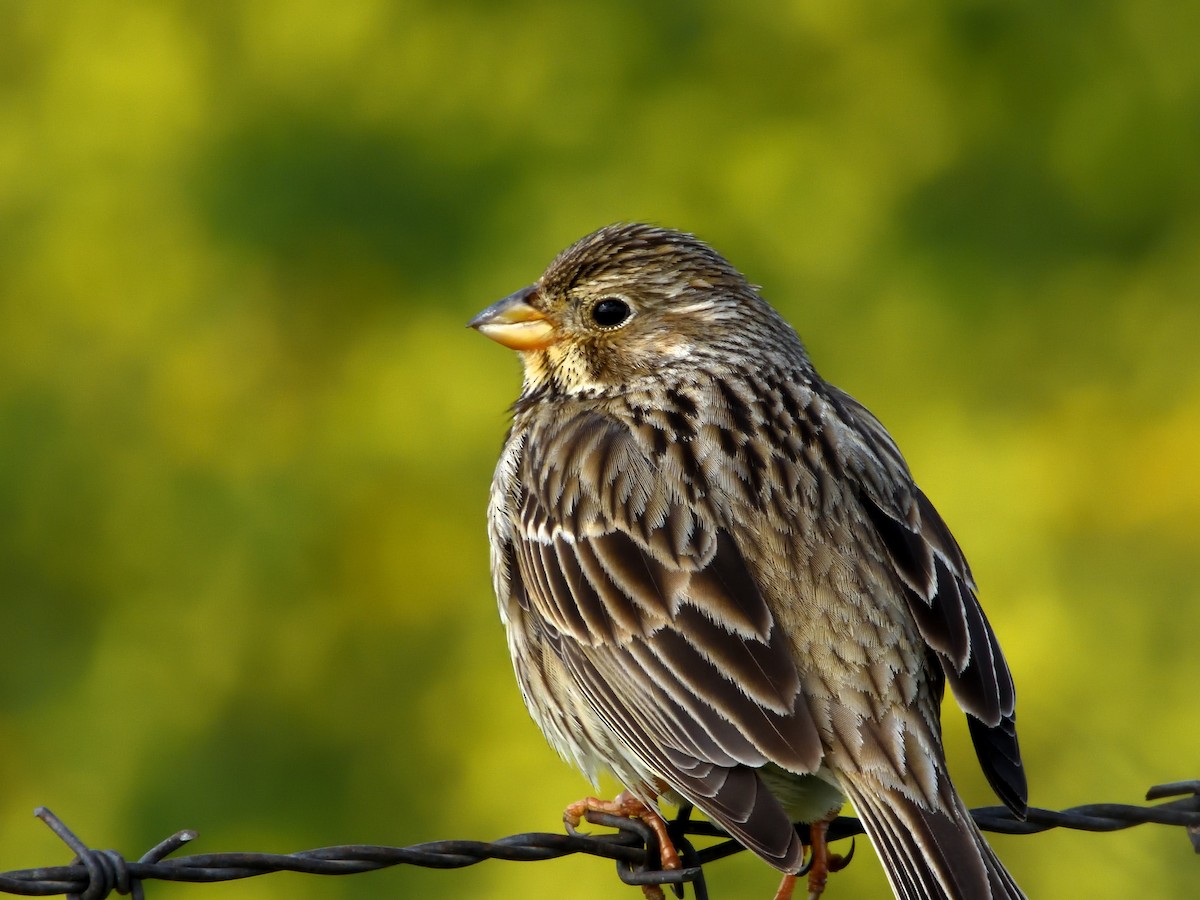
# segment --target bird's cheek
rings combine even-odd
[[[686,338],[676,335],[666,335],[658,339],[653,348],[659,357],[665,360],[674,360],[689,357],[694,349],[694,344]]]

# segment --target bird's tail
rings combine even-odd
[[[882,863],[896,897],[906,900],[1024,900],[1025,896],[984,838],[961,800],[951,787],[944,793],[941,808],[929,808],[891,788],[881,785],[867,773],[841,772],[839,779],[846,794],[861,819]]]

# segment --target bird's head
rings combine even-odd
[[[710,362],[735,366],[776,345],[794,351],[800,346],[792,331],[757,294],[743,276],[711,248],[691,235],[645,225],[611,225],[587,236],[559,254],[535,283],[486,308],[469,325],[522,355],[527,392],[545,390],[567,394],[601,394],[662,375],[668,370]]]

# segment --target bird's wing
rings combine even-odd
[[[1027,787],[1015,729],[1015,692],[1012,676],[994,633],[980,605],[971,571],[954,537],[930,501],[912,481],[906,464],[889,433],[865,407],[843,392],[830,387],[830,400],[859,441],[839,441],[840,462],[860,486],[864,512],[877,530],[906,589],[907,601],[921,634],[938,662],[960,705],[968,714],[969,729],[982,767],[997,795],[1018,815],[1024,815],[1027,803]]]
[[[526,444],[516,497],[509,587],[512,595],[540,623],[549,643],[597,715],[647,771],[658,775],[757,853],[791,871],[801,864],[801,847],[782,808],[753,771],[769,761],[795,773],[815,772],[823,752],[782,629],[777,625],[736,543],[685,489],[655,467],[627,430],[606,417],[587,412]]]

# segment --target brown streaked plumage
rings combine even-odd
[[[848,798],[864,822],[898,898],[1016,898],[1022,895],[971,820],[947,775],[938,709],[947,682],[966,713],[981,766],[1002,801],[1023,815],[1027,791],[1016,737],[1013,680],[978,601],[968,565],[945,524],[916,484],[890,435],[862,405],[818,376],[795,332],[721,256],[691,235],[643,225],[616,225],[587,236],[559,255],[535,284],[486,309],[471,324],[486,335],[521,352],[526,377],[493,484],[489,515],[494,582],[522,695],[552,745],[593,780],[607,769],[649,804],[663,794],[692,802],[768,863],[788,873],[801,867],[803,851],[791,822],[827,820]]]

